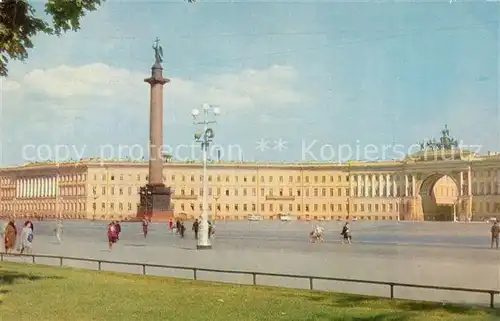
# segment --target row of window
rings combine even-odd
[[[391,212],[399,210],[399,204],[353,204],[351,208],[353,212]],[[220,204],[209,203],[207,208],[211,211],[216,207],[217,211],[222,211],[223,208],[225,212],[230,212],[232,211],[237,212],[241,211],[246,212],[248,211],[257,212],[257,204],[254,203],[250,204],[226,204],[223,206]],[[314,212],[348,212],[348,204],[322,204],[304,204],[304,211],[307,212],[313,211]],[[260,204],[260,211],[263,212],[267,210],[271,212],[278,210],[281,212],[286,211],[294,212],[292,211],[302,212],[302,204]],[[201,203],[197,206],[193,203],[188,204],[182,203],[180,205],[180,211],[200,211],[203,209]],[[175,208],[175,204],[171,205]]]
[[[106,202],[102,202],[100,208],[100,212],[105,211],[108,209],[112,211],[116,209],[120,211],[124,211],[125,208],[124,203],[117,203],[115,207],[115,203],[111,202],[105,203]],[[127,211],[131,211],[133,210],[133,206],[132,203],[128,202],[127,207]],[[94,202],[92,205],[92,208],[94,212],[97,210],[97,203]]]
[[[403,187],[397,187],[395,195],[394,193],[394,189],[390,188],[390,189],[375,187],[377,188],[368,187],[366,191],[364,187],[340,188],[306,188],[295,189],[291,188],[286,189],[282,188],[260,188],[260,196],[301,197],[303,190],[306,197],[312,196],[317,197],[328,197],[355,196],[364,196],[365,192],[368,197],[372,195],[384,197],[397,197],[402,196]],[[243,188],[225,189],[217,188],[215,194],[210,186],[208,191],[208,195],[222,195],[221,192],[226,196],[248,196],[249,193],[247,188]],[[201,188],[197,190],[193,188],[181,188],[178,195],[185,196],[203,196],[203,189]],[[251,188],[251,196],[256,196],[257,188]],[[408,186],[408,195],[412,194],[412,188]]]
[[[244,182],[256,182],[256,176],[240,176],[218,175],[214,177],[209,174],[208,179],[209,182],[213,181],[222,182],[222,181],[239,183]],[[203,175],[182,175],[178,178],[175,174],[170,176],[170,181],[174,182],[178,179],[183,182],[188,181],[195,182],[197,177],[199,178],[199,182],[203,181]],[[311,181],[315,183],[319,183],[319,176],[304,176],[304,181],[307,183]],[[124,174],[115,175],[114,173],[109,176],[109,181],[120,180],[124,180]],[[334,182],[334,176],[328,176],[323,175],[321,178],[321,183],[326,183],[328,177],[330,182]],[[349,181],[349,176],[339,175],[337,177],[337,182]],[[148,175],[136,174],[136,180],[141,182],[141,178],[148,181]],[[284,176],[278,176],[276,180],[282,183],[286,182]],[[104,182],[108,179],[108,174],[101,174],[101,178]],[[294,183],[294,176],[288,176],[288,183]],[[271,183],[275,180],[275,176],[268,176],[268,182]],[[295,176],[295,182],[301,182],[301,176]],[[260,176],[260,182],[265,184],[265,176]],[[133,175],[132,174],[128,174],[129,179],[132,179]],[[97,180],[97,174],[94,174],[94,180]],[[162,180],[166,181],[166,176],[164,175]]]
[[[0,204],[0,210],[11,211],[56,211],[56,203],[30,203],[28,204]],[[86,207],[86,203],[60,203],[58,205],[60,210],[74,211],[78,210],[81,211],[85,211]]]

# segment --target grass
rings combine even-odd
[[[169,320],[190,321],[214,320],[227,321],[258,321],[273,320],[301,321],[324,320],[360,321],[469,320],[479,321],[500,319],[500,311],[476,308],[398,300],[390,300],[363,296],[269,287],[258,287],[135,275],[123,273],[103,272],[28,264],[0,262],[0,320],[5,321],[23,320],[60,321],[64,320],[85,321]]]

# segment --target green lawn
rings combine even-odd
[[[391,320],[396,321],[427,320],[500,320],[500,311],[397,300],[392,301],[384,299],[351,295],[269,287],[257,287],[143,276],[121,273],[99,272],[86,270],[52,267],[40,265],[0,262],[0,320],[5,321],[21,320],[59,321],[63,320],[86,321],[168,320],[191,321],[203,320],[240,321],[254,320],[259,321],[271,320],[304,321],[310,320],[375,321]]]

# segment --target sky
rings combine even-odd
[[[116,1],[108,0],[98,11],[90,13],[83,19],[80,31],[58,37],[36,36],[27,62],[9,62],[10,74],[0,83],[0,161],[2,165],[21,164],[27,161],[86,157],[147,159],[149,115],[149,85],[143,81],[150,75],[154,61],[153,42],[158,36],[164,53],[163,61],[164,75],[172,81],[164,86],[164,150],[179,160],[200,158],[200,146],[192,140],[194,133],[202,128],[193,124],[191,111],[205,103],[219,106],[221,114],[212,126],[216,137],[209,151],[209,158],[216,159],[219,149],[222,160],[265,161],[335,161],[349,159],[374,160],[396,158],[415,150],[418,141],[440,137],[442,128],[447,125],[452,136],[462,142],[463,147],[477,152],[500,151],[499,78],[499,2],[478,1],[474,2],[453,1],[405,3],[309,1],[295,2],[262,1],[228,2],[203,1],[193,4],[177,1]],[[43,16],[43,2],[36,2],[37,14]]]

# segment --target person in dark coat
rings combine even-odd
[[[194,232],[196,241],[198,238],[199,227],[199,223],[198,219],[196,219],[193,224],[192,229]]]
[[[185,234],[185,226],[183,222],[180,222],[180,225],[179,230],[181,238],[184,238]]]

